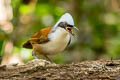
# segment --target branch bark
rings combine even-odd
[[[39,59],[34,59],[36,60],[29,61],[27,64],[23,65],[1,65],[0,68],[0,80],[2,79],[19,80],[17,79],[24,80],[42,80],[60,79],[67,80],[65,79],[75,80],[82,79],[82,80],[89,79],[87,80],[96,79],[109,79],[107,80],[114,79],[119,80],[120,78],[120,60],[104,60],[90,61],[78,62],[70,64],[63,64],[63,65],[51,63],[45,60]]]

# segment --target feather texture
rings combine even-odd
[[[33,49],[32,44],[40,44],[45,43],[49,41],[48,36],[49,33],[51,29],[51,27],[46,27],[48,28],[44,28],[37,32],[35,32],[29,40],[23,44],[23,48],[27,48],[32,49],[32,47]]]

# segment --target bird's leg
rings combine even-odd
[[[53,61],[46,55],[42,55],[49,60],[49,61],[53,63]]]
[[[111,57],[111,62],[113,65],[113,57]]]
[[[33,50],[32,52],[32,55],[34,59],[38,59],[34,54]]]

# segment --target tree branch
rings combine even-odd
[[[11,79],[16,80],[14,79],[27,80],[36,80],[36,79],[40,80],[63,79],[69,79],[73,80],[74,78],[74,80],[81,79],[85,80],[86,79],[109,79],[107,80],[114,79],[120,79],[120,60],[112,60],[114,61],[109,60],[105,60],[91,61],[78,62],[70,64],[65,64],[63,65],[51,63],[45,60],[40,59],[36,59],[34,60],[33,60],[24,65],[1,65],[0,68],[0,80],[3,79]]]

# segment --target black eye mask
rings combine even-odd
[[[68,27],[73,27],[73,25],[71,25],[67,24]]]
[[[65,22],[61,22],[57,25],[60,27],[65,28],[66,27],[66,23]]]

